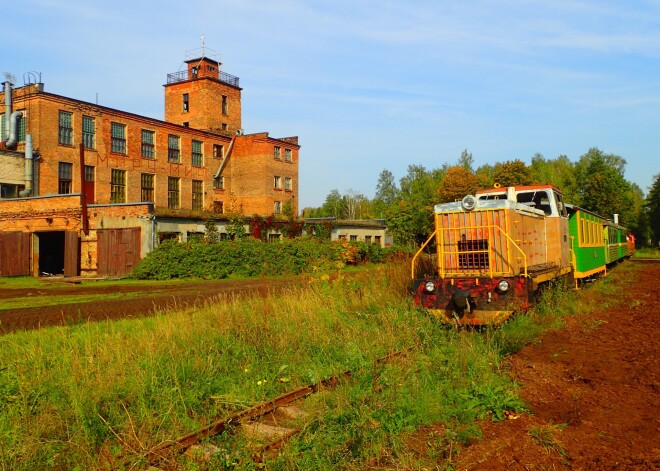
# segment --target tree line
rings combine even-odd
[[[435,204],[456,201],[468,194],[474,194],[477,190],[491,188],[496,184],[503,186],[543,184],[552,184],[564,193],[565,201],[611,219],[613,214],[619,214],[619,222],[631,231],[639,242],[646,243],[660,240],[660,174],[656,175],[647,198],[640,187],[624,178],[626,160],[620,156],[606,153],[597,148],[592,148],[575,162],[570,161],[567,156],[561,155],[554,159],[547,159],[540,154],[533,155],[530,166],[519,160],[483,165],[475,169],[473,155],[465,149],[455,164],[444,163],[440,168],[428,169],[421,165],[409,164],[406,174],[397,182],[390,170],[384,169],[380,173],[373,199],[349,189],[343,194],[334,188],[328,195],[320,208],[304,208],[304,218],[333,217],[340,219],[384,219],[397,244],[406,245],[416,244],[425,239],[432,230],[433,220],[433,208]]]

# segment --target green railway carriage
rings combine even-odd
[[[604,224],[604,238],[607,244],[606,259],[607,264],[611,264],[622,260],[629,255],[629,247],[627,233],[627,229],[609,221]]]
[[[574,268],[573,275],[576,280],[593,276],[600,273],[606,273],[607,258],[608,256],[603,227],[606,222],[603,217],[579,207],[571,205],[567,205],[569,217],[569,234],[571,241],[572,261]]]

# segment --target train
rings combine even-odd
[[[582,281],[606,274],[609,267],[632,255],[635,249],[634,237],[618,221],[617,216],[609,220],[583,208],[566,203],[560,190],[551,185],[536,185],[496,187],[479,191],[474,195],[467,195],[460,201],[434,205],[434,231],[413,256],[411,268],[411,288],[415,305],[422,307],[445,322],[466,325],[499,325],[517,312],[526,310],[535,304],[541,288],[553,280],[564,278],[577,286]]]

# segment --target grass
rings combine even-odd
[[[546,425],[529,427],[528,435],[533,439],[549,453],[558,453],[563,458],[568,458],[568,454],[557,436],[565,428],[567,424],[551,424]]]
[[[645,247],[638,249],[633,253],[632,258],[660,258],[660,248],[656,247]]]
[[[236,301],[132,320],[75,325],[0,336],[0,469],[115,469],[126,457],[143,466],[142,454],[157,444],[198,429],[237,410],[349,369],[355,372],[350,380],[331,392],[308,398],[312,415],[307,425],[284,449],[278,457],[264,464],[269,469],[363,469],[367,467],[434,468],[439,460],[450,460],[455,449],[478,433],[474,424],[478,418],[502,419],[504,411],[525,409],[502,365],[502,358],[534,340],[538,332],[559,326],[561,317],[583,311],[576,294],[559,286],[546,290],[541,308],[514,319],[501,328],[480,332],[446,327],[413,306],[406,293],[407,267],[389,265],[330,281],[322,275],[277,297]],[[254,469],[254,465],[238,436],[222,435],[211,440],[224,451],[215,457],[210,469]],[[443,424],[444,433],[434,439],[441,452],[413,453],[407,443],[420,428]],[[374,359],[409,347],[408,355],[374,368]],[[187,456],[174,457],[179,469],[199,469]]]

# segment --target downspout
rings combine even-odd
[[[0,140],[7,140],[9,132],[9,117],[12,113],[12,84],[9,80],[4,83],[5,107],[5,135],[0,136]]]
[[[233,149],[234,144],[236,136],[237,135],[233,135],[231,140],[226,153],[217,171],[214,176],[214,179],[217,179],[221,174],[228,160]]]
[[[33,184],[33,151],[32,138],[31,134],[26,134],[25,149],[25,189],[19,193],[19,196],[24,197],[31,196],[32,192]]]

